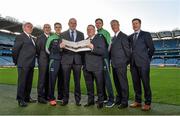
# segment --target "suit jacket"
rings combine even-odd
[[[15,41],[12,52],[13,60],[13,61],[15,64],[16,65],[19,67],[34,67],[35,65],[36,49],[36,48],[31,39],[24,33],[23,33],[19,35],[15,38]]]
[[[112,66],[115,68],[118,67],[123,64],[128,64],[128,63],[130,56],[130,47],[129,42],[127,36],[127,35],[120,31],[118,35],[116,36],[118,37],[113,37],[111,46],[110,51],[110,57],[112,62]]]
[[[84,65],[86,70],[90,71],[94,71],[103,70],[103,60],[105,53],[106,45],[105,40],[102,35],[97,34],[93,39],[91,42],[94,46],[94,49],[91,51],[85,52],[85,61]]]
[[[74,64],[72,63],[78,64],[82,64],[82,54],[80,53],[76,53],[69,50],[63,49],[63,51],[61,63],[64,64]],[[76,30],[77,33],[76,42],[83,40],[84,40],[84,34],[81,32]],[[65,39],[69,41],[71,41],[70,34],[69,35],[69,30],[66,31],[62,33],[63,39]]]
[[[49,60],[48,55],[46,52],[45,49],[46,42],[48,38],[44,35],[46,34],[43,34],[39,36],[36,41],[36,48],[38,60],[38,64],[41,66],[47,66],[48,62],[48,58]]]
[[[150,34],[149,32],[141,31],[140,32],[136,41],[135,42],[134,44],[133,38],[134,34],[130,35],[129,38],[132,54],[131,62],[132,66],[134,63],[138,66],[142,67],[144,65],[149,65],[150,63],[150,61],[153,55],[155,50],[151,35]]]

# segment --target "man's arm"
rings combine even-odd
[[[14,45],[12,49],[12,55],[13,61],[16,66],[18,58],[22,45],[23,45],[23,38],[20,38],[18,35],[15,39]]]

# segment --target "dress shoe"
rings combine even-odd
[[[69,102],[62,101],[61,106],[66,106],[68,103]]]
[[[151,107],[150,105],[145,105],[147,104],[143,105],[144,106],[140,109],[143,111],[148,111],[152,108]]]
[[[47,104],[47,103],[46,99],[42,98],[38,98],[38,103]]]
[[[98,103],[97,106],[98,110],[99,109],[103,108],[103,103]]]
[[[94,105],[94,102],[92,102],[85,104],[84,107],[88,107]]]
[[[21,100],[19,100],[18,103],[19,106],[22,107],[26,107],[27,105],[27,103],[25,101]]]
[[[25,101],[25,102],[30,103],[36,103],[37,100],[31,98],[26,100]]]
[[[142,106],[141,103],[135,102],[129,105],[131,106],[129,107],[134,108],[141,107]]]
[[[76,103],[76,106],[81,106],[81,104],[80,103]]]
[[[117,107],[120,109],[123,109],[128,107],[128,104],[121,104]]]

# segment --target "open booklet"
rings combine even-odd
[[[89,39],[80,41],[78,42],[74,42],[63,39],[62,40],[62,41],[65,45],[65,49],[67,49],[74,52],[90,51],[91,49],[87,47],[86,47],[90,42],[90,40]]]

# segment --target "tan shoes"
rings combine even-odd
[[[147,104],[143,105],[144,106],[140,109],[143,111],[148,111],[152,108],[151,107],[150,105],[145,105]]]
[[[131,106],[129,107],[134,108],[141,107],[142,106],[141,103],[135,102],[129,105]]]

